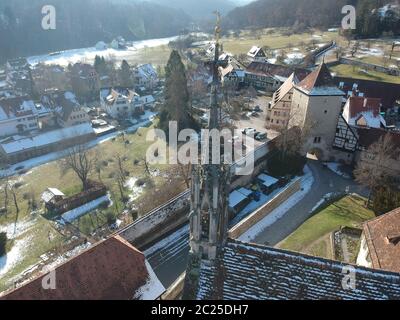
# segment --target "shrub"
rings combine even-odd
[[[107,223],[109,226],[112,225],[116,222],[116,218],[112,212],[107,212],[106,215],[106,219]]]
[[[7,238],[7,234],[5,232],[1,232],[0,235],[0,257],[6,254]]]

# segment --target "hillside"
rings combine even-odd
[[[219,11],[223,14],[227,13],[235,8],[239,3],[235,2],[236,0],[180,0],[147,0],[168,7],[178,9],[182,9],[186,13],[195,19],[202,19],[211,17],[211,16],[215,10]]]
[[[400,31],[400,17],[398,13],[394,12],[382,16],[382,12],[376,9],[380,8],[387,4],[391,3],[398,4],[399,0],[295,0],[258,0],[245,6],[236,8],[228,13],[225,18],[225,28],[234,29],[241,29],[251,27],[259,28],[278,27],[292,27],[298,31],[303,31],[307,28],[328,28],[334,26],[340,26],[342,19],[344,16],[341,12],[343,6],[348,4],[356,6],[357,18],[357,29],[353,34],[363,37],[376,37],[386,33],[398,34]]]
[[[0,5],[0,42],[2,46],[0,53],[0,62],[11,57],[29,55],[80,47],[92,46],[99,40],[110,41],[115,37],[120,35],[129,40],[136,40],[165,37],[176,35],[191,22],[191,18],[181,10],[165,7],[154,3],[129,1],[87,0],[53,0],[52,4],[56,7],[57,18],[56,30],[43,30],[41,26],[42,17],[41,8],[49,2],[45,0],[1,0]]]

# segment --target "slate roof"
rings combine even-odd
[[[373,267],[396,272],[400,272],[400,208],[397,209],[371,220],[366,222],[363,227],[364,232],[369,250]]]
[[[342,272],[345,265],[339,262],[253,244],[243,243],[229,238],[213,267],[202,261],[198,287],[196,299],[203,299],[246,300],[246,299],[269,300],[279,299],[286,300],[324,300],[343,299],[347,300],[354,299],[400,299],[400,274],[354,266],[356,273],[356,290],[347,290],[342,287],[343,276]]]
[[[42,279],[46,275],[42,275],[1,297],[0,300],[80,300],[129,300],[135,298],[156,299],[163,293],[164,289],[157,279],[153,279],[154,273],[146,262],[144,255],[130,244],[119,236],[114,236],[93,246],[77,256],[56,267],[56,290],[45,290],[42,286]],[[148,288],[148,283],[153,283],[153,292]]]
[[[257,75],[275,77],[273,76],[278,76],[286,78],[290,77],[293,72],[295,75],[299,80],[303,80],[310,72],[306,69],[299,68],[287,66],[273,64],[265,62],[258,62],[254,61],[249,64],[246,69],[246,73],[256,74]]]
[[[370,97],[379,98],[382,100],[382,104],[384,108],[393,106],[396,100],[400,100],[400,84],[360,79],[356,79],[343,77],[339,77],[335,76],[333,81],[345,92],[353,91],[353,85],[357,84],[355,91],[363,93],[365,97]]]

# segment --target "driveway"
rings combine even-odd
[[[303,199],[295,205],[279,220],[259,234],[252,242],[271,246],[275,246],[293,232],[305,221],[312,215],[311,211],[315,206],[326,194],[334,192],[345,192],[347,187],[350,194],[351,193],[357,193],[364,196],[368,195],[365,188],[359,185],[353,179],[346,179],[338,175],[322,165],[320,162],[312,160],[308,160],[308,165],[312,172],[314,177],[314,183],[311,189]]]

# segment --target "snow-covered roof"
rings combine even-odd
[[[61,197],[65,196],[59,189],[55,188],[47,188],[47,190],[46,190],[42,193],[41,198],[45,203],[47,203],[53,199],[55,195],[56,196],[61,196]]]
[[[253,191],[243,187],[237,190],[237,191],[241,193],[247,197],[249,197],[253,192]]]
[[[18,140],[11,141],[7,143],[5,142],[1,144],[2,149],[8,154],[10,154],[34,148],[39,148],[49,144],[60,143],[64,140],[73,138],[94,133],[93,129],[90,123],[84,123],[77,125],[73,126],[42,133],[38,135],[27,138],[23,138]]]
[[[257,178],[263,182],[262,184],[266,186],[267,187],[269,187],[277,183],[279,180],[275,178],[265,174],[260,174]]]
[[[277,299],[284,300],[374,300],[384,299],[395,300],[400,299],[400,274],[381,270],[369,269],[354,265],[349,266],[340,262],[250,243],[245,243],[229,239],[219,253],[214,264],[201,263],[198,284],[194,289],[194,298],[200,300],[214,299],[219,300],[273,300]],[[356,276],[356,289],[343,285],[344,270],[347,274],[353,269]],[[223,265],[223,273],[219,267]]]

